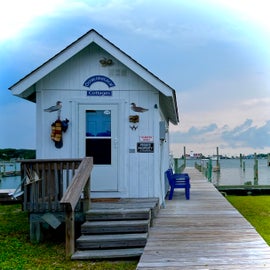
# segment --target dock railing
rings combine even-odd
[[[186,166],[186,161],[187,160],[183,159],[183,163],[181,165],[179,164],[182,159],[178,158],[175,158],[173,159],[174,163],[174,172],[177,173],[182,173],[184,170]]]
[[[46,159],[26,160],[21,162],[21,171],[22,179],[24,179],[23,189],[24,193],[23,206],[23,210],[32,213],[45,213],[64,212],[65,214],[66,228],[66,253],[68,257],[74,252],[75,246],[75,211],[86,212],[90,207],[90,177],[93,166],[93,157],[86,157],[83,159]]]

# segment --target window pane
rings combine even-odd
[[[102,138],[96,139],[91,139],[86,139],[86,156],[90,156],[93,157],[94,164],[111,164],[111,139],[100,139]]]
[[[87,110],[86,113],[86,136],[89,137],[110,137],[111,135],[111,111],[109,110]]]

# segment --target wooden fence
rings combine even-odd
[[[79,211],[84,212],[88,210],[90,206],[90,177],[93,166],[93,157],[87,157],[83,159],[63,159],[47,160],[43,159],[27,160],[21,162],[21,173],[23,181],[23,189],[24,193],[23,206],[23,210],[32,213],[49,213],[64,212],[66,217],[66,253],[69,257],[74,251],[75,243],[74,234],[75,220],[74,215],[75,211]]]

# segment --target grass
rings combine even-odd
[[[47,239],[44,243],[36,244],[31,243],[29,239],[29,225],[27,213],[21,211],[21,206],[16,204],[12,205],[0,205],[0,269],[3,270],[32,270],[30,269],[38,270],[63,269],[74,270],[78,269],[83,270],[103,270],[108,269],[117,270],[136,269],[138,261],[73,261],[65,259],[65,246],[63,241],[54,241],[51,239]]]
[[[270,196],[227,196],[228,201],[248,220],[257,231],[264,239],[270,246]]]
[[[29,224],[27,214],[21,211],[21,205],[0,205],[0,270],[32,270],[30,269],[38,270],[62,269],[75,270],[105,270],[109,269],[116,270],[136,269],[138,261],[71,261],[65,259],[65,249],[63,241],[56,241],[49,238],[44,243],[38,244],[34,244],[29,241]],[[227,196],[228,201],[250,222],[270,246],[270,196]]]

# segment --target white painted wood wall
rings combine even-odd
[[[92,43],[75,56],[60,66],[37,83],[37,158],[76,158],[80,157],[78,151],[78,135],[80,131],[78,129],[78,103],[89,103],[103,104],[118,103],[120,108],[119,117],[119,127],[120,131],[119,142],[119,189],[118,194],[104,194],[104,197],[158,197],[162,200],[165,196],[164,185],[164,173],[169,165],[169,143],[168,132],[166,141],[161,142],[159,138],[159,122],[166,120],[161,110],[162,104],[159,103],[159,92],[112,56],[98,46]],[[61,119],[69,118],[70,122],[67,132],[63,134],[63,147],[60,149],[55,148],[54,144],[50,137],[51,125],[57,118],[57,113],[45,113],[44,109],[54,104],[59,100],[64,104],[61,113]],[[111,88],[113,92],[112,97],[90,97],[86,95],[87,87],[83,86],[84,81],[94,75],[103,75],[108,77],[114,82],[116,86]],[[154,144],[155,148],[154,153],[130,153],[130,149],[136,149],[136,145],[139,140],[139,136],[154,136]],[[130,102],[134,102],[139,105],[150,110],[140,115],[140,121],[136,130],[131,130],[128,116],[137,114],[130,110]],[[104,57],[112,59],[114,64],[112,66],[102,67],[98,61]],[[96,90],[106,90],[107,86],[104,83],[98,82],[90,86]],[[154,108],[157,103],[158,109]]]

